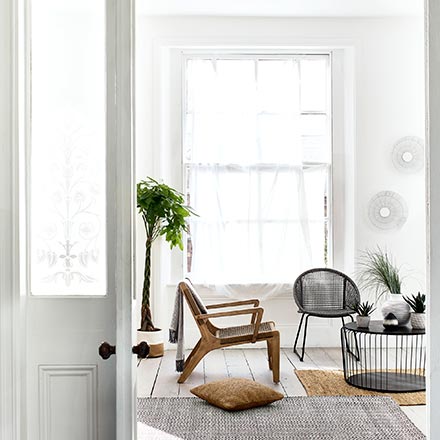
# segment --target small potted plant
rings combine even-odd
[[[176,246],[183,250],[183,232],[187,231],[186,219],[194,213],[190,207],[186,206],[183,195],[179,192],[165,184],[148,177],[137,184],[137,207],[142,217],[146,233],[144,275],[141,312],[141,323],[138,332],[138,342],[145,340],[150,346],[150,357],[157,357],[163,355],[163,340],[162,331],[153,324],[150,305],[151,269],[151,254],[153,242],[162,235],[169,244],[171,249]]]
[[[414,329],[425,329],[425,325],[426,295],[419,293],[410,297],[404,297],[404,299],[409,306],[411,307],[412,311],[410,315],[410,319],[411,325]]]
[[[351,307],[357,314],[356,318],[357,326],[365,328],[369,326],[370,319],[370,315],[374,312],[375,308],[374,307],[374,303],[369,304],[368,300],[367,302],[359,303]]]
[[[403,299],[402,290],[402,278],[400,268],[395,265],[392,255],[378,247],[374,250],[367,250],[361,254],[358,264],[359,268],[358,273],[360,286],[365,289],[374,289],[376,294],[376,301],[385,295],[385,300],[382,305],[381,311],[384,318],[390,313],[394,314],[398,321],[399,326],[405,325],[409,322],[410,316],[410,308]]]

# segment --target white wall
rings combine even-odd
[[[424,39],[422,18],[344,19],[290,19],[179,17],[158,18],[138,17],[137,29],[136,103],[137,107],[137,155],[136,174],[138,180],[148,175],[166,178],[171,185],[180,185],[180,170],[167,170],[168,158],[163,149],[162,140],[178,143],[179,134],[160,127],[164,109],[161,102],[160,81],[164,76],[159,67],[159,47],[169,41],[183,45],[189,42],[222,41],[224,45],[242,44],[251,41],[257,44],[277,44],[307,46],[351,47],[354,52],[355,126],[353,151],[355,159],[354,182],[354,242],[351,247],[356,251],[379,245],[389,249],[408,274],[403,292],[425,291],[425,193],[423,172],[413,175],[401,174],[392,166],[391,155],[392,144],[404,136],[424,136]],[[367,215],[367,205],[370,198],[380,190],[392,190],[401,194],[408,203],[408,220],[400,231],[382,232],[370,225]],[[175,285],[180,274],[170,274],[166,246],[157,245],[154,263],[153,309],[157,325],[168,328]],[[277,298],[264,303],[266,318],[275,320],[282,333],[282,344],[291,346],[298,322],[295,304],[291,298]],[[310,320],[309,345],[338,345],[340,321]],[[138,221],[138,293],[141,289],[143,242],[142,225]],[[195,336],[189,329],[188,345],[192,344]],[[297,275],[292,273],[292,283]]]

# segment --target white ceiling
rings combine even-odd
[[[375,17],[398,16],[423,16],[424,0],[137,0],[137,13],[152,15],[200,15],[219,16],[296,17]]]

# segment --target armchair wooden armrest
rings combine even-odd
[[[259,300],[257,299],[248,299],[250,300],[233,301],[233,302],[214,304],[206,306],[207,309],[225,308],[246,305],[254,305],[254,307],[258,307],[259,305]],[[254,313],[251,318],[251,324],[255,323],[256,316]]]
[[[247,309],[233,310],[225,312],[221,312],[202,314],[197,315],[194,317],[198,320],[208,320],[211,318],[215,318],[235,316],[241,315],[252,314],[252,319],[251,324],[255,324],[254,330],[251,342],[256,342],[259,331],[260,324],[263,316],[264,309],[260,307],[256,307],[251,309]]]
[[[260,306],[259,305],[259,300],[257,299],[251,299],[249,300],[236,301],[225,303],[213,304],[206,306],[207,309],[222,308],[239,306],[244,305],[254,305],[254,307]]]

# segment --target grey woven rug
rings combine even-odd
[[[228,440],[238,439],[267,440],[383,440],[420,440],[426,438],[412,423],[391,398],[375,396],[355,396],[351,397],[333,396],[324,397],[289,397],[267,406],[238,412],[228,412],[212,406],[197,398],[138,398],[138,421],[150,426],[165,433],[173,435],[185,440],[211,439]]]

